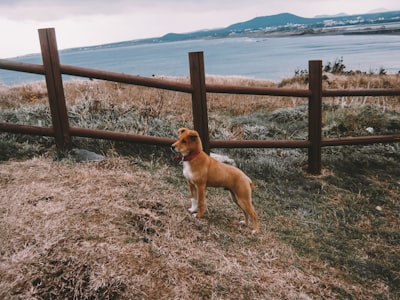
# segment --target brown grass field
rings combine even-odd
[[[208,189],[208,208],[203,219],[194,219],[186,210],[190,206],[187,189],[180,165],[170,160],[174,155],[170,150],[157,147],[78,138],[73,139],[75,146],[103,154],[106,160],[95,162],[78,162],[69,153],[56,153],[53,138],[0,133],[0,299],[398,299],[400,295],[400,147],[399,143],[324,148],[322,176],[311,176],[306,173],[307,155],[303,149],[257,149],[215,150],[234,158],[236,162],[256,183],[253,200],[261,221],[261,233],[251,235],[251,229],[239,224],[243,214],[229,200],[228,193],[220,189]],[[192,127],[190,96],[181,93],[96,81],[67,81],[65,89],[71,125],[173,137],[180,126]],[[306,100],[287,97],[270,97],[209,94],[208,99],[211,137],[224,139],[247,138],[306,138]],[[357,98],[324,99],[324,137],[367,135],[366,127],[372,127],[377,134],[400,133],[400,97]],[[38,82],[15,87],[0,86],[0,121],[43,126],[51,126],[45,84]],[[347,75],[327,74],[324,85],[331,88],[368,88],[399,87],[400,75],[355,74]],[[207,82],[278,87],[306,88],[305,74],[278,83],[235,77],[208,77]]]

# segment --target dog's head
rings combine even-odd
[[[179,152],[184,156],[186,156],[194,153],[198,153],[202,151],[202,145],[198,132],[194,130],[190,130],[186,128],[180,128],[178,131],[179,135],[177,140],[172,146],[175,151]]]

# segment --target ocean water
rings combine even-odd
[[[359,70],[367,72],[378,72],[382,67],[389,73],[398,73],[400,69],[400,35],[326,35],[319,36],[278,37],[270,38],[233,38],[185,41],[153,44],[131,45],[112,47],[101,46],[94,48],[88,48],[60,51],[60,58],[61,64],[72,65],[143,76],[172,76],[183,77],[189,75],[188,52],[204,51],[206,74],[215,75],[231,75],[278,81],[294,75],[295,71],[307,69],[309,60],[322,60],[324,65],[342,57],[347,70]],[[4,70],[0,70],[0,84],[13,85],[44,79],[42,75],[30,74]],[[41,54],[35,54],[15,59],[24,62],[42,64]],[[72,79],[66,75],[65,80]]]

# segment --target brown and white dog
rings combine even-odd
[[[251,220],[253,232],[259,232],[259,223],[257,215],[252,204],[251,193],[254,186],[250,178],[236,167],[223,163],[207,155],[203,150],[201,141],[197,131],[181,127],[178,131],[179,135],[177,140],[172,146],[172,148],[183,155],[174,159],[183,161],[183,173],[189,185],[192,205],[188,211],[198,218],[202,217],[204,213],[206,204],[206,187],[222,187],[229,190],[233,200],[244,212],[246,225]]]

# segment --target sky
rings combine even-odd
[[[205,29],[221,28],[259,16],[266,16],[286,12],[292,13],[304,17],[313,17],[317,15],[333,15],[341,13],[354,14],[360,14],[378,10],[400,10],[400,0],[288,0],[284,1],[250,0],[246,1],[238,0],[0,0],[0,58],[9,58],[27,54],[40,52],[38,29],[43,28],[55,28],[58,48],[62,49],[155,37],[161,36],[171,32],[182,33]]]

